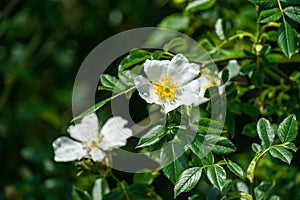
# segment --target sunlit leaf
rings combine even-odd
[[[260,23],[265,23],[274,22],[281,18],[282,16],[282,14],[279,8],[274,8],[272,9],[264,10],[260,13],[259,20]]]
[[[165,135],[165,133],[164,126],[160,125],[158,125],[149,130],[146,134],[141,137],[136,148],[140,148],[152,145],[156,143],[162,139]]]
[[[298,126],[297,122],[296,117],[295,115],[290,115],[281,122],[278,128],[278,136],[280,140],[282,143],[286,142],[290,142],[294,140],[297,136],[298,130]]]
[[[164,147],[161,151],[160,161],[163,168],[162,170],[164,174],[169,180],[175,184],[179,177],[182,172],[188,167],[186,154],[185,156],[183,147],[175,142],[171,142],[164,146]]]
[[[300,7],[298,6],[299,7],[293,6],[289,6],[291,7],[286,7],[284,10],[284,12],[287,16],[293,20],[298,23],[300,23]]]
[[[295,52],[296,40],[296,36],[295,32],[289,24],[289,23],[284,20],[280,27],[278,31],[278,44],[279,46],[282,50],[285,55],[290,58]]]
[[[234,174],[242,179],[246,178],[245,177],[245,173],[244,171],[238,164],[231,161],[230,161],[226,163],[228,168],[230,169],[230,171],[234,173]]]
[[[200,10],[205,10],[211,8],[216,2],[216,0],[195,0],[191,2],[187,5],[186,10],[188,11],[192,11],[192,12]]]
[[[150,58],[151,55],[150,54],[148,51],[137,49],[133,50],[132,50],[129,55],[124,58],[121,62],[118,68],[120,72],[131,67]]]
[[[281,146],[272,146],[270,149],[270,154],[275,158],[277,158],[289,164],[290,164],[291,161],[293,156],[292,157],[292,153],[285,148]]]
[[[257,143],[253,143],[252,146],[252,150],[256,153],[258,153],[262,151],[262,147],[258,144]]]
[[[218,165],[213,165],[206,168],[206,173],[209,180],[213,185],[213,186],[217,188],[221,191],[225,187],[226,183],[226,172],[222,166]]]
[[[212,135],[208,135],[204,138],[206,138],[206,145],[212,146],[212,152],[219,155],[226,155],[232,153],[236,151],[236,147],[235,146],[228,138],[220,136]]]
[[[201,178],[202,170],[200,167],[194,167],[186,170],[181,174],[179,179],[175,186],[174,191],[174,195],[175,197],[179,195],[180,193],[189,191],[195,187]]]
[[[291,150],[295,152],[297,152],[298,149],[295,144],[291,142],[286,142],[288,143],[284,143],[284,147]]]
[[[263,148],[267,148],[271,145],[273,141],[275,136],[274,131],[269,121],[264,118],[262,118],[258,121],[257,125],[257,129],[259,137],[262,141],[262,146]]]

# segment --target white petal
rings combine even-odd
[[[209,99],[201,96],[198,96],[193,103],[193,106],[197,106],[206,102],[210,100]]]
[[[188,63],[190,62],[181,54],[176,54],[178,55],[174,56],[170,63],[170,64],[168,67],[167,74],[171,76],[177,82],[181,85],[184,85],[191,81],[199,75],[200,71],[200,66],[196,64],[192,63]]]
[[[226,85],[225,87],[225,85],[221,85],[218,87],[218,91],[220,95],[224,94],[225,92]]]
[[[101,134],[103,137],[99,147],[104,150],[111,150],[118,147],[125,146],[128,138],[132,136],[132,130],[128,128],[125,128],[125,125],[129,122],[121,117],[113,117],[109,119],[108,119],[106,123],[104,125],[101,131]]]
[[[158,97],[155,93],[155,89],[153,85],[147,80],[142,76],[140,75],[141,76],[137,76],[134,81],[136,87],[138,91],[140,96],[148,103],[153,103],[160,104],[159,98]]]
[[[93,113],[86,116],[82,119],[80,123],[73,125],[72,125],[68,128],[68,132],[69,132],[71,137],[79,141],[90,141],[97,137],[99,133],[99,130],[98,119],[95,113]]]
[[[164,104],[164,112],[167,113],[177,108],[182,105],[183,105],[182,102],[178,101],[174,101],[176,102],[168,103]]]
[[[213,86],[213,84],[207,77],[203,76],[202,76],[198,79],[197,80],[199,81],[199,85],[200,89],[199,96],[200,96],[204,97],[206,89],[209,89],[207,88]]]
[[[195,80],[191,82],[190,83],[183,86],[177,89],[181,92],[178,92],[178,97],[176,98],[181,101],[182,105],[190,105],[197,99],[199,92],[199,81]]]
[[[106,155],[103,151],[96,147],[94,148],[92,148],[90,152],[89,151],[92,160],[96,162],[99,162],[103,160]]]
[[[84,150],[81,144],[81,143],[75,141],[67,137],[63,136],[56,139],[53,143],[54,153],[55,153],[54,160],[58,162],[66,162],[70,161],[79,160],[86,156],[87,154],[86,150]]]
[[[158,81],[166,74],[168,66],[169,66],[170,61],[168,60],[164,60],[160,61],[156,60],[146,60],[146,62],[144,64],[144,70],[146,74],[151,81]]]

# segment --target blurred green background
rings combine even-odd
[[[76,176],[77,170],[73,163],[54,163],[53,158],[52,142],[59,136],[65,135],[72,118],[72,112],[71,108],[73,83],[81,63],[91,50],[108,37],[126,30],[139,27],[156,26],[166,17],[174,13],[182,13],[182,8],[178,5],[186,0],[172,0],[178,4],[165,0],[25,0],[0,0],[0,127],[0,154],[2,161],[0,168],[0,199],[71,199],[71,190],[73,185],[83,181]],[[221,16],[225,19],[229,34],[238,30],[254,32],[256,28],[254,5],[247,1],[234,0],[230,1],[220,1],[213,11],[209,10],[198,15],[191,15],[187,23],[174,23],[170,18],[159,25],[182,31],[196,39],[214,38],[209,30],[214,30],[215,20]],[[282,179],[278,190],[300,197],[299,187],[300,183],[299,162],[299,151],[294,157],[291,167],[283,166],[278,162],[274,164],[269,159],[264,159],[258,167],[257,176],[272,180],[278,177]],[[254,132],[254,138],[242,135],[243,126],[253,120],[254,124],[249,130],[255,130],[256,118],[251,118],[243,114],[232,127],[236,134],[233,140],[239,151],[232,157],[244,166],[248,165],[253,154],[249,154],[251,143],[258,141]],[[164,176],[159,176],[155,183],[155,188],[160,195],[165,194],[164,199],[172,198],[172,185]],[[299,63],[284,63],[279,66],[288,76],[294,71],[299,71]],[[300,112],[297,104],[286,100],[285,106],[292,107],[291,111],[296,112],[299,121]],[[231,45],[239,51],[243,43],[240,41]],[[248,96],[240,101],[248,103]],[[250,97],[255,101],[255,94],[250,93]],[[193,26],[189,26],[189,20],[193,21]],[[299,137],[295,143],[299,146]],[[232,109],[236,101],[232,101]],[[90,186],[94,179],[90,179]],[[291,183],[292,178],[295,183]]]
[[[72,87],[80,64],[92,49],[108,37],[125,30],[138,27],[155,26],[160,22],[163,17],[177,10],[165,1],[131,0],[31,0],[24,1],[18,0],[0,0],[0,7],[0,92],[0,155],[2,162],[0,169],[0,199],[71,199],[71,189],[76,177],[76,169],[72,163],[55,163],[53,159],[52,142],[55,138],[66,133],[69,122],[72,118],[71,101]]]

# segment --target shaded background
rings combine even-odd
[[[83,180],[76,176],[77,170],[73,163],[54,163],[53,158],[52,142],[56,138],[64,134],[72,119],[71,100],[73,84],[79,67],[84,59],[93,48],[110,36],[132,28],[154,26],[160,23],[164,17],[174,13],[180,13],[182,9],[167,0],[41,0],[0,0],[0,156],[2,160],[0,167],[0,199],[71,199],[71,189],[73,184],[92,185],[94,179],[87,177]],[[193,26],[188,23],[175,23],[160,25],[182,31],[192,36],[201,36],[206,39],[211,33],[205,30],[214,30],[214,24],[220,13],[227,22],[228,36],[238,29],[252,32],[256,29],[254,5],[247,1],[234,0],[230,1],[219,1],[213,12],[209,10],[199,15],[190,16]],[[295,156],[291,167],[282,166],[280,162],[274,163],[267,159],[261,161],[261,166],[268,166],[259,168],[257,175],[272,180],[277,177],[283,178],[282,187],[277,190],[300,196],[300,175],[299,168],[299,151]],[[243,126],[251,121],[256,122],[258,118],[251,118],[243,114],[232,127],[236,134],[233,140],[239,150],[232,157],[246,167],[254,153],[249,154],[252,142],[257,142],[258,138],[241,135]],[[163,176],[159,176],[154,184],[158,193],[166,199],[171,199],[173,194],[173,185]],[[290,63],[288,71],[285,64],[279,65],[287,74],[300,69],[298,64]],[[288,179],[297,179],[297,184],[292,185]],[[239,49],[243,42],[237,42],[235,46]],[[300,111],[298,107],[296,113],[299,120]],[[173,0],[173,2],[182,2],[185,0]],[[296,105],[291,103],[286,101],[286,105]],[[211,187],[203,184],[204,189]],[[247,102],[249,98],[240,100]],[[254,94],[249,95],[255,99]],[[297,146],[300,141],[298,137]]]
[[[110,1],[102,0],[29,0],[25,1],[17,0],[0,0],[0,7],[0,101],[0,156],[2,160],[0,168],[0,199],[70,199],[71,187],[75,180],[76,174],[76,169],[72,163],[54,163],[53,158],[52,143],[55,138],[65,133],[72,117],[71,108],[71,98],[73,83],[80,64],[92,49],[108,37],[125,30],[138,27],[156,26],[164,16],[176,11],[176,8],[163,1],[129,0]]]

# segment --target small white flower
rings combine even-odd
[[[160,105],[164,108],[165,114],[173,110],[182,105],[191,105],[197,96],[192,92],[197,90],[191,87],[199,87],[196,85],[190,83],[199,75],[200,69],[199,65],[192,63],[190,63],[183,55],[179,54],[174,56],[171,61],[167,60],[157,61],[159,60],[147,60],[144,65],[144,70],[149,79],[149,80],[140,75],[135,78],[134,82],[136,87],[139,92],[140,96],[149,103],[154,103]]]
[[[126,145],[127,140],[132,134],[131,129],[124,127],[128,122],[124,119],[120,117],[113,117],[107,120],[101,130],[99,128],[98,119],[95,113],[92,113],[82,119],[80,123],[75,125],[71,125],[68,129],[69,134],[73,139],[68,138],[70,137],[63,136],[56,139],[53,143],[54,153],[55,153],[54,160],[58,162],[66,162],[70,161],[79,160],[83,158],[90,158],[95,162],[103,160],[106,155],[105,151],[109,151],[115,148],[121,147]]]
[[[217,73],[212,71],[208,69],[202,69],[201,74],[202,75],[191,84],[194,84],[195,86],[191,87],[197,89],[193,92],[197,94],[197,96],[194,101],[192,105],[197,106],[208,101],[209,99],[205,97],[205,91],[212,87],[218,87],[218,90],[219,94],[222,94],[225,87],[226,86],[222,85],[221,78],[221,73],[217,74]]]

